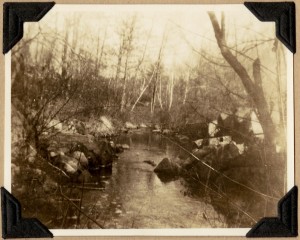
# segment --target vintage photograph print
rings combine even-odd
[[[149,230],[180,229],[201,235],[201,229],[210,229],[210,234],[219,229],[234,231],[244,229],[241,233],[245,235],[261,218],[276,216],[278,201],[294,186],[293,55],[276,37],[275,22],[260,22],[243,4],[227,5],[129,5],[56,5],[39,22],[25,23],[23,37],[6,56],[7,66],[6,83],[9,87],[7,108],[10,113],[8,117],[9,146],[11,150],[5,161],[5,187],[20,201],[23,217],[39,219],[45,226],[58,235],[69,229],[75,229],[70,234],[80,235],[80,231],[87,233],[96,229]]]

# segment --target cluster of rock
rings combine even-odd
[[[122,128],[121,126],[121,132],[127,133],[133,130],[143,129],[145,128],[149,128],[147,127],[149,126],[144,123],[136,124],[128,121],[127,120]]]
[[[162,125],[156,124],[153,125],[152,133],[160,134],[169,135],[174,134],[174,130],[173,132],[171,129],[164,128],[164,129],[160,126]]]
[[[230,136],[205,139],[200,139],[193,142],[195,148],[190,152],[189,157],[171,159],[165,158],[158,164],[154,170],[160,178],[162,177],[175,177],[181,175],[193,175],[203,179],[207,178],[209,168],[205,164],[209,165],[218,171],[221,171],[231,169],[235,169],[238,167],[246,167],[255,164],[254,156],[250,156],[250,153],[245,150],[244,144],[237,144],[233,141],[232,141]],[[190,146],[191,144],[188,138],[183,135],[176,135],[174,139],[181,143],[186,141]]]
[[[46,128],[43,132],[43,135],[49,135],[49,133],[58,132],[60,132],[68,134],[77,134],[85,135],[89,134],[92,135],[96,137],[106,137],[115,135],[116,131],[115,128],[109,118],[105,116],[102,116],[98,119],[89,119],[89,121],[85,122],[76,119],[61,121],[57,119],[53,119],[49,121]]]
[[[89,170],[98,170],[96,169],[111,167],[113,160],[117,158],[116,154],[121,152],[125,149],[129,149],[129,146],[125,144],[116,144],[112,141],[105,139],[98,140],[94,137],[90,135],[71,134],[59,133],[54,136],[45,140],[41,145],[39,152],[52,164],[67,173],[71,175],[79,173],[86,169]]]

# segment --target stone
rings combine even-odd
[[[130,148],[128,144],[122,144],[122,148],[125,149],[129,149]]]
[[[141,128],[147,128],[147,125],[143,123],[142,123],[138,126]]]
[[[79,163],[78,160],[72,157],[71,157],[64,155],[60,155],[59,159],[64,165],[64,170],[68,173],[73,174],[77,172],[79,168],[78,163]]]
[[[161,133],[161,129],[153,129],[152,132],[155,133]]]
[[[54,157],[58,155],[56,152],[52,151],[50,153],[50,157]]]
[[[125,122],[125,128],[128,129],[137,129],[137,125],[133,124],[130,122]]]
[[[204,139],[199,139],[193,142],[195,143],[197,147],[201,147]]]
[[[88,160],[83,152],[78,151],[74,151],[72,154],[72,157],[78,160],[81,165],[81,166],[86,167],[88,166]]]
[[[68,163],[65,163],[64,165],[64,169],[67,173],[74,174],[76,173],[78,169],[76,168],[75,168]]]
[[[214,137],[219,131],[218,124],[218,120],[215,120],[211,122],[208,124],[208,133],[210,137]]]
[[[156,167],[154,170],[154,172],[158,173],[173,174],[178,174],[179,172],[179,167],[178,165],[167,158],[164,158]]]
[[[51,160],[55,158],[55,162],[59,165],[60,163],[62,170],[67,158],[73,158],[78,162],[79,168],[83,167],[83,168],[87,167],[90,169],[97,169],[100,167],[105,167],[111,165],[115,156],[116,151],[112,147],[109,141],[105,140],[101,140],[90,142],[88,135],[74,134],[58,133],[53,137],[58,143],[59,141],[59,146],[52,146],[53,150],[49,151],[49,148],[47,148],[48,154],[53,156]],[[63,154],[66,156],[62,156],[58,150],[60,149],[69,149]],[[81,155],[80,160],[78,159]],[[77,151],[77,153],[73,153]]]
[[[53,130],[60,131],[62,131],[63,127],[62,123],[58,120],[54,119],[52,119],[48,124],[48,126],[47,127]]]

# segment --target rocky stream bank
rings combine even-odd
[[[242,149],[229,137],[201,139],[194,141],[191,137],[169,129],[162,129],[157,125],[135,124],[127,122],[117,127],[106,117],[101,117],[98,122],[82,122],[76,119],[63,123],[56,121],[50,122],[49,127],[40,137],[38,148],[28,145],[21,145],[22,141],[16,141],[12,144],[15,150],[12,157],[12,192],[21,201],[26,215],[31,216],[40,212],[54,211],[60,223],[73,216],[65,216],[60,209],[55,208],[59,199],[66,199],[63,189],[67,187],[70,196],[79,201],[83,189],[100,190],[104,188],[97,179],[111,174],[112,164],[118,164],[118,157],[125,151],[133,151],[132,146],[119,140],[119,136],[129,135],[140,132],[159,136],[174,144],[182,153],[175,156],[162,158],[158,162],[150,158],[142,160],[144,164],[149,166],[162,182],[169,182],[183,177],[194,188],[195,184],[227,197],[233,199],[242,192],[247,196],[253,189],[259,193],[266,193],[279,198],[282,194],[282,188],[271,188],[268,182],[281,184],[276,177],[284,171],[280,164],[280,155],[274,157],[279,163],[276,167],[268,162],[263,162],[260,155],[259,146],[252,146],[252,149]],[[88,180],[95,178],[94,182],[101,185],[84,185]],[[61,197],[57,200],[57,194]],[[46,222],[52,221],[46,218]],[[274,201],[274,206],[278,203]],[[45,199],[44,195],[49,196]],[[242,205],[247,203],[243,201]],[[268,177],[268,181],[264,180]]]

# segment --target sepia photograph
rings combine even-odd
[[[244,229],[243,236],[262,218],[277,216],[278,202],[294,185],[293,55],[276,36],[275,22],[260,22],[243,4],[221,5],[181,4],[147,5],[135,4],[69,5],[57,4],[38,22],[25,23],[23,37],[6,56],[7,108],[9,112],[7,127],[9,155],[5,160],[5,185],[21,204],[23,217],[36,218],[57,235],[64,235],[64,231],[71,230],[68,234],[108,229],[125,231],[139,229],[158,231],[181,229],[196,234],[192,230],[211,229],[238,230]]]

